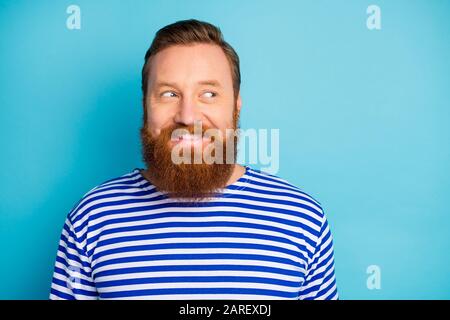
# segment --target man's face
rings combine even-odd
[[[179,197],[185,198],[200,197],[222,187],[231,175],[233,166],[229,164],[187,164],[175,165],[171,158],[171,152],[175,147],[204,150],[207,146],[212,144],[212,140],[203,136],[199,139],[197,135],[173,135],[175,129],[184,129],[191,133],[194,133],[194,125],[201,123],[203,133],[208,129],[217,129],[222,135],[224,145],[227,139],[226,129],[236,129],[238,116],[241,105],[241,98],[234,95],[231,67],[222,49],[216,45],[206,44],[195,44],[187,46],[172,46],[161,51],[151,58],[146,100],[144,106],[147,112],[146,122],[141,132],[142,138],[144,158],[151,174],[151,180],[160,190],[175,194]],[[200,191],[199,185],[204,186]]]
[[[236,104],[234,95],[230,64],[221,48],[215,45],[207,44],[196,44],[189,46],[173,46],[165,49],[155,55],[151,61],[146,101],[145,106],[147,110],[147,121],[150,132],[156,138],[164,128],[177,124],[188,126],[193,125],[195,120],[201,121],[203,126],[219,129],[225,133],[225,128],[233,128],[233,114],[235,106],[239,110],[241,105],[240,96],[237,97]]]

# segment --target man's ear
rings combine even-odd
[[[242,104],[242,101],[240,92],[239,91],[238,96],[236,102],[236,106],[238,113],[240,113]]]

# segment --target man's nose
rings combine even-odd
[[[195,118],[197,117],[196,112],[195,103],[192,99],[184,97],[181,100],[176,114],[174,120],[177,124],[181,124],[186,126],[193,125],[195,120],[199,120]]]

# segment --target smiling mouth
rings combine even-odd
[[[203,135],[193,134],[185,134],[174,137],[170,140],[173,145],[178,144],[184,145],[187,146],[199,146],[204,144],[210,142],[210,138],[202,136]]]

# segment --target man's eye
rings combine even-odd
[[[212,98],[217,96],[217,94],[216,93],[211,91],[206,91],[208,92],[204,92],[202,95],[203,97],[208,98]]]
[[[168,97],[166,98],[176,97],[176,93],[175,93],[172,91],[166,91],[162,93],[161,96],[162,97]]]

